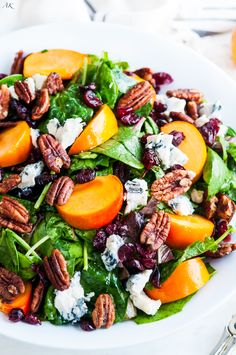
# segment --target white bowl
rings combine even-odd
[[[236,86],[233,81],[214,65],[186,47],[156,36],[141,33],[118,26],[92,23],[90,24],[71,24],[49,25],[34,27],[21,30],[0,38],[1,58],[0,73],[8,70],[15,52],[20,49],[29,52],[51,48],[65,48],[77,50],[82,52],[100,54],[104,50],[108,51],[111,58],[119,60],[127,60],[133,69],[145,66],[149,66],[158,71],[165,71],[171,74],[175,80],[172,86],[178,88],[200,88],[209,100],[220,100],[224,107],[225,122],[235,127],[234,119],[236,90]],[[0,334],[33,344],[64,349],[92,350],[99,349],[108,349],[124,347],[161,338],[174,332],[214,310],[217,307],[236,291],[235,275],[236,263],[236,255],[232,254],[225,258],[211,263],[217,268],[217,273],[204,288],[200,290],[186,306],[182,312],[178,314],[158,322],[144,325],[137,325],[133,322],[126,322],[115,325],[108,330],[101,330],[93,332],[82,332],[79,327],[67,326],[54,326],[48,323],[35,327],[22,323],[14,324],[8,321],[6,316],[0,314]]]

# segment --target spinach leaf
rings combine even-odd
[[[23,79],[23,75],[19,74],[12,74],[14,75],[10,75],[5,77],[0,80],[0,86],[4,84],[8,86],[9,87],[13,85],[16,81],[22,81]]]
[[[135,111],[135,113],[139,115],[140,116],[144,117],[148,117],[152,109],[152,107],[151,103],[148,103],[146,104]]]
[[[108,272],[105,268],[100,259],[100,256],[96,256],[95,260],[91,260],[88,266],[88,269],[81,272],[81,283],[84,289],[86,294],[90,292],[95,292],[96,297],[93,298],[94,301],[99,294],[104,293],[109,293],[113,297],[116,308],[116,322],[123,321],[125,316],[127,305],[128,297],[128,293],[124,290],[118,277],[116,271]]]
[[[38,263],[38,260],[33,256],[27,256],[19,252],[18,251],[19,265],[19,270],[18,275],[24,279],[25,280],[29,280],[35,277],[35,273],[32,268],[32,264],[34,264]]]
[[[73,173],[81,169],[88,168],[94,169],[96,168],[103,167],[108,168],[109,166],[109,161],[110,161],[109,157],[103,155],[99,155],[94,153],[89,152],[92,157],[91,158],[87,153],[88,159],[81,158],[81,154],[72,156],[71,161],[71,165],[69,171],[69,173]]]
[[[19,271],[19,259],[17,250],[15,244],[14,240],[12,237],[12,231],[8,229],[2,229],[0,239],[0,261],[4,266],[6,268],[13,272],[18,273]]]
[[[208,184],[208,196],[210,197],[221,191],[223,184],[227,182],[231,177],[231,173],[227,167],[227,166],[216,152],[209,148],[208,147],[208,152],[207,159],[203,172],[203,177],[204,181]]]
[[[115,81],[117,85],[119,92],[119,94],[123,94],[127,92],[129,89],[130,88],[136,84],[136,81],[131,77],[127,75],[119,68],[115,68],[112,70],[114,77]]]
[[[114,74],[111,68],[109,68],[108,64],[104,63],[103,63],[98,70],[97,76],[96,80],[97,88],[101,96],[103,103],[104,103],[108,104],[111,108],[115,108],[114,107],[119,95],[119,89],[117,84],[115,78]]]
[[[63,319],[57,310],[54,305],[54,301],[55,297],[54,290],[53,286],[50,286],[46,294],[45,301],[44,300],[43,316],[45,320],[47,320],[56,325],[62,325],[68,323],[68,322]]]
[[[75,118],[80,117],[83,121],[88,122],[92,118],[93,114],[93,110],[86,105],[83,100],[78,90],[78,84],[71,84],[68,88],[50,98],[50,108],[48,118],[39,125],[39,128],[42,132],[47,133],[47,125],[49,121],[54,118],[57,118],[62,125],[63,125],[66,119],[71,118]]]
[[[160,308],[155,315],[148,315],[142,312],[139,312],[136,318],[134,319],[137,324],[142,324],[154,322],[159,321],[163,319],[178,313],[182,311],[185,305],[190,301],[193,296],[193,294],[182,299],[170,303],[162,304]]]

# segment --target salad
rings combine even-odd
[[[0,310],[13,322],[21,321],[35,325],[48,321],[56,325],[71,323],[89,331],[131,319],[140,324],[157,321],[181,311],[194,294],[209,282],[216,272],[210,264],[212,258],[224,257],[236,249],[231,237],[236,197],[236,131],[222,123],[222,108],[219,102],[210,103],[199,89],[175,89],[172,77],[164,72],[155,72],[148,66],[132,71],[126,62],[112,62],[106,53],[99,57],[61,49],[51,49],[26,55],[20,50],[16,55],[9,74],[1,74],[0,79]]]

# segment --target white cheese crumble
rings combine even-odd
[[[43,162],[41,161],[38,162],[33,164],[29,164],[26,166],[24,168],[20,174],[21,178],[21,182],[18,186],[18,188],[24,189],[35,185],[35,178],[42,173],[44,166]]]
[[[34,81],[35,85],[35,88],[37,91],[42,89],[47,78],[47,76],[39,74],[34,74],[32,77]]]
[[[63,291],[56,290],[55,293],[54,305],[61,315],[65,320],[75,322],[79,321],[82,316],[87,313],[88,309],[85,301],[89,301],[92,296],[93,298],[94,294],[93,292],[85,297],[83,288],[80,283],[80,272],[76,272],[71,280],[69,288]]]
[[[148,149],[153,149],[164,170],[168,169],[171,167],[176,164],[182,165],[182,166],[186,164],[188,160],[188,158],[180,149],[176,147],[172,144],[173,136],[168,134],[162,133],[157,134],[159,135],[152,135],[147,137],[147,143],[145,147]]]
[[[15,91],[15,90],[14,86],[10,86],[8,89],[9,89],[10,96],[14,99],[18,100],[19,98]]]
[[[163,114],[170,115],[168,114],[172,111],[185,113],[184,108],[185,110],[186,102],[184,99],[179,99],[174,97],[170,97],[170,98],[165,95],[157,95],[156,100],[159,101],[167,106],[167,110],[163,112],[165,113]]]
[[[189,198],[185,195],[180,195],[168,201],[168,204],[176,214],[183,216],[192,215],[194,211],[193,205],[192,204]]]
[[[126,206],[124,213],[127,214],[136,209],[139,207],[145,206],[147,204],[148,194],[148,187],[147,183],[144,179],[140,179],[136,178],[132,180],[128,180],[125,184],[126,193],[125,194],[125,199],[127,203]]]
[[[119,249],[124,243],[123,239],[118,235],[114,234],[113,234],[109,236],[106,241],[106,247],[105,251],[101,254],[101,257],[106,269],[109,271],[110,271],[116,267],[119,262],[118,251]]]
[[[79,118],[69,118],[66,120],[64,125],[61,125],[57,118],[54,118],[49,121],[47,125],[47,129],[49,134],[51,134],[60,142],[64,149],[65,149],[73,144],[76,138],[79,136],[83,129],[84,123],[83,123],[81,118],[77,117]]]
[[[30,128],[30,130],[31,140],[34,147],[38,147],[37,140],[40,135],[40,131],[37,129]]]
[[[200,105],[199,110],[200,115],[206,115],[209,119],[212,118],[216,118],[220,119],[221,117],[222,106],[221,105],[219,101],[218,101],[213,104],[208,102]]]
[[[200,204],[203,202],[204,191],[195,189],[192,189],[190,196],[192,201],[195,203]]]
[[[138,274],[134,275],[133,275],[129,278],[127,282],[126,289],[130,294],[130,298],[132,301],[135,307],[136,307],[144,312],[149,315],[153,315],[157,312],[161,305],[161,301],[159,300],[153,300],[148,297],[144,292],[143,290],[146,284],[149,280],[152,270],[146,270]]]
[[[28,87],[31,93],[32,97],[35,97],[36,93],[35,83],[33,79],[33,78],[30,77],[28,78],[23,82],[26,82],[28,85]]]
[[[137,316],[137,311],[133,304],[133,303],[130,298],[128,300],[126,312],[125,317],[127,319],[131,319]]]
[[[209,122],[209,118],[205,115],[203,115],[201,116],[195,120],[195,124],[197,128],[199,128],[203,126],[204,125]]]

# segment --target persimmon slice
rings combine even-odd
[[[94,180],[87,183],[75,185],[73,193],[65,205],[60,206],[56,206],[59,213],[64,220],[73,227],[85,230],[99,228],[111,222],[120,211],[123,201],[123,186],[120,180],[115,175],[110,175],[106,176],[97,176]]]
[[[174,121],[167,124],[162,127],[161,131],[167,134],[171,133],[173,131],[179,131],[184,133],[185,138],[178,147],[188,158],[188,162],[183,166],[188,170],[194,171],[196,175],[193,181],[195,182],[199,179],[201,175],[206,161],[207,155],[207,150],[206,145],[202,136],[198,130],[194,125],[187,122],[179,121]]]
[[[28,125],[25,121],[18,121],[14,127],[7,128],[1,131],[0,132],[0,167],[7,167],[19,164],[25,161],[29,156],[32,144],[31,142],[30,129]]]
[[[75,51],[63,49],[51,49],[40,52],[33,53],[26,57],[24,63],[24,67],[23,72],[25,77],[30,77],[35,74],[48,75],[52,72],[56,72],[60,75],[62,79],[70,80],[75,73],[83,66],[85,58],[87,58],[87,55]]]
[[[155,300],[159,300],[163,303],[167,303],[175,301],[186,297],[194,293],[204,286],[208,281],[210,277],[206,266],[199,256],[198,258],[188,260],[180,264],[166,281],[162,284],[160,288],[155,288],[151,290],[145,290],[145,291],[149,297]]]

